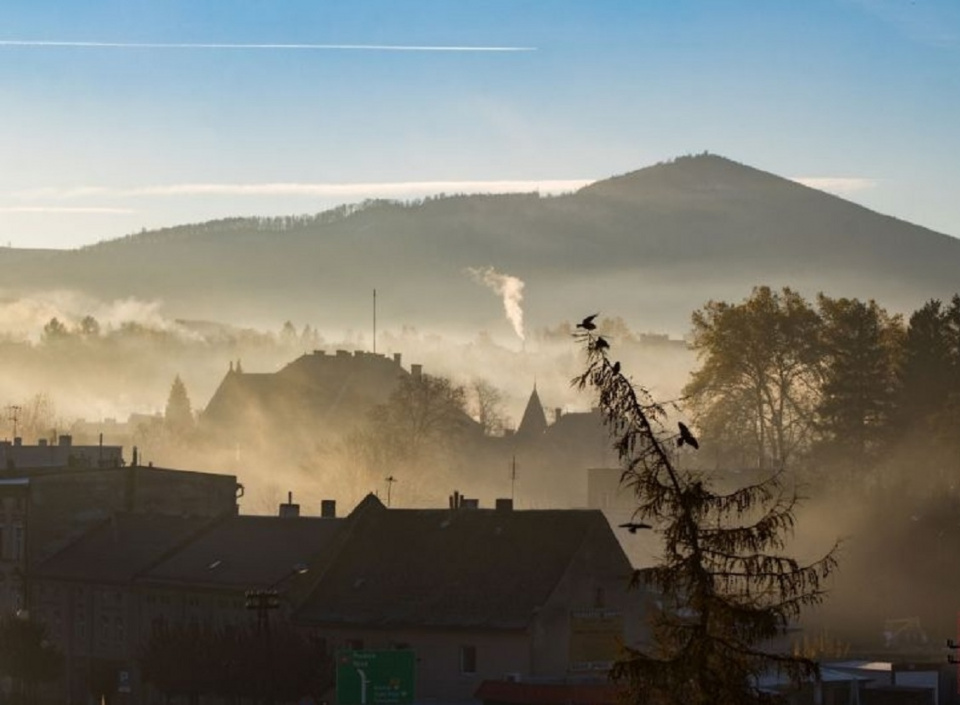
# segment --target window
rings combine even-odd
[[[477,671],[477,654],[476,647],[472,645],[460,646],[460,672],[463,674],[475,674]]]

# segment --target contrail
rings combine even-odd
[[[291,50],[314,51],[360,51],[383,52],[526,52],[537,51],[536,47],[510,46],[465,46],[419,45],[364,44],[237,43],[165,43],[69,41],[21,40],[0,40],[0,47],[53,48],[110,49],[192,49],[215,50]]]

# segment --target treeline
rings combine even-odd
[[[941,480],[960,469],[960,434],[955,433],[960,419],[960,295],[947,302],[932,299],[906,318],[891,314],[875,302],[819,295],[812,303],[788,288],[777,291],[762,285],[740,304],[711,301],[694,313],[691,343],[700,361],[684,391],[706,444],[699,460],[717,468],[771,470],[793,467],[829,477],[883,480],[882,474],[904,464],[923,465]]]

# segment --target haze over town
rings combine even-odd
[[[953,0],[810,0],[806,3],[408,0],[83,3],[11,1],[0,5],[0,491],[0,702],[237,705],[245,701],[353,705],[588,703],[738,705],[782,694],[792,703],[956,703],[957,675],[941,645],[955,635],[960,538],[960,167],[960,6]]]

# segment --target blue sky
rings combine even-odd
[[[438,191],[566,189],[673,157],[706,150],[791,178],[801,178],[877,210],[960,237],[960,3],[955,0],[409,0],[91,0],[85,3],[7,0],[0,7],[0,244],[28,247],[73,247],[154,227],[235,215],[313,212],[367,197],[410,197]]]

